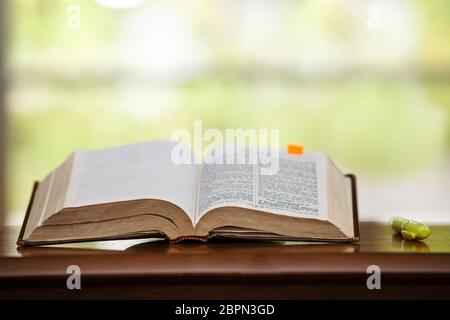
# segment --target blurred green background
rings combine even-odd
[[[175,128],[192,128],[193,120],[202,120],[205,128],[280,128],[281,145],[292,143],[302,144],[308,149],[326,151],[343,170],[356,173],[360,179],[362,218],[375,219],[392,212],[419,209],[429,213],[428,220],[448,220],[450,207],[448,196],[450,175],[450,2],[446,0],[366,1],[215,0],[175,1],[131,0],[14,0],[9,3],[9,49],[7,57],[7,69],[10,85],[7,94],[9,129],[7,179],[9,222],[20,223],[33,181],[42,178],[75,149],[89,149],[159,138],[168,139]]]

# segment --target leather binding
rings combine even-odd
[[[138,233],[105,238],[83,239],[57,241],[33,242],[32,245],[37,245],[69,243],[92,241],[110,240],[131,239],[139,239],[155,237],[160,238],[166,238],[171,243],[177,243],[186,240],[195,240],[205,242],[210,238],[222,238],[213,232],[210,233],[207,237],[191,236],[183,236],[176,239],[170,240],[163,233],[156,231],[150,231],[147,233]],[[360,239],[358,206],[357,199],[357,188],[356,177],[353,173],[344,175],[351,180],[351,184],[353,219],[354,237],[349,241],[357,241]],[[17,246],[26,246],[27,244],[23,238],[29,218],[34,200],[39,184],[39,182],[35,182],[31,196],[17,242]],[[285,237],[284,241],[295,240],[312,241],[311,239],[302,239]],[[313,241],[333,241],[336,242],[336,239],[326,239],[320,240],[314,239]],[[263,240],[280,240],[280,238],[272,238],[268,237]],[[234,238],[239,239],[239,236],[228,236],[223,238]],[[338,242],[348,242],[347,240]]]
[[[23,239],[26,227],[28,223],[29,218],[34,200],[35,194],[36,194],[39,183],[35,182],[33,186],[31,197],[29,202],[21,229],[19,235],[17,242],[17,246],[21,246],[25,245],[25,241]]]
[[[346,174],[346,178],[347,177],[351,180],[352,198],[353,221],[354,233],[354,240],[357,241],[360,239],[359,220],[358,204],[357,197],[357,185],[356,176],[353,174]]]

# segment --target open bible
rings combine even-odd
[[[177,142],[169,141],[150,141],[112,148],[92,151],[74,152],[66,161],[35,186],[18,240],[18,246],[102,240],[155,237],[164,237],[173,242],[189,239],[205,240],[215,237],[270,240],[355,241],[359,240],[355,176],[342,174],[327,156],[317,152],[308,152],[302,155],[279,154],[279,170],[271,175],[262,175],[258,164],[176,164],[171,157],[172,151]]]

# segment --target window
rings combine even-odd
[[[450,209],[445,190],[449,190],[450,84],[450,6],[447,0],[385,1],[341,1],[239,0],[155,1],[73,0],[69,1],[15,0],[10,2],[11,18],[8,66],[11,82],[8,93],[9,144],[7,181],[9,222],[20,224],[33,181],[41,179],[75,149],[90,149],[149,139],[169,138],[173,129],[192,128],[194,120],[202,120],[205,126],[223,130],[227,128],[280,128],[281,145],[292,143],[326,152],[344,169],[357,175],[360,182],[359,193],[362,219],[383,219],[395,211],[428,212],[431,219],[440,220]],[[386,200],[382,205],[378,201],[379,197]]]

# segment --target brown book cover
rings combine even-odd
[[[350,178],[351,182],[352,194],[352,204],[353,216],[354,230],[355,240],[359,240],[360,239],[359,220],[358,206],[357,197],[357,183],[356,176],[353,174],[346,174],[347,177]]]
[[[25,245],[23,238],[25,231],[29,218],[34,200],[35,195],[39,184],[38,182],[35,182],[33,186],[31,197],[29,203],[27,207],[26,213],[24,218],[17,242],[17,245],[21,246]]]
[[[352,174],[345,174],[351,180],[352,196],[353,224],[354,222],[354,241],[358,241],[360,239],[359,222],[358,208],[357,197],[357,191],[356,176]],[[31,210],[36,192],[40,182],[35,182],[33,188],[31,196],[26,212],[24,219],[19,235],[17,242],[17,246],[25,246],[26,243],[23,238],[28,221]],[[148,234],[144,234],[140,233],[139,235],[133,234],[114,237],[102,238],[95,239],[95,241],[106,240],[136,239],[145,238],[149,238],[153,237],[164,238],[163,234],[155,232],[149,232]],[[199,237],[191,237],[181,237],[172,242],[178,242],[191,239],[194,240],[207,241],[207,238],[204,239]],[[75,240],[65,241],[60,241],[54,242],[59,244],[64,243],[74,243],[79,242],[92,241],[92,239],[79,239]],[[41,244],[52,244],[52,242],[44,242]],[[213,235],[209,237],[215,237]],[[267,240],[272,240],[268,238]],[[35,245],[39,243],[34,243]]]

